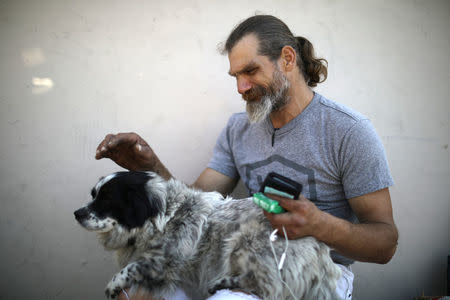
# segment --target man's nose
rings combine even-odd
[[[252,85],[251,85],[250,81],[243,77],[238,77],[237,80],[237,87],[238,91],[240,94],[244,94],[246,92],[251,89]]]

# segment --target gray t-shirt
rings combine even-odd
[[[259,123],[250,124],[246,113],[233,114],[219,137],[215,146],[213,156],[209,163],[208,167],[232,178],[241,178],[250,194],[257,192],[268,173],[273,171],[299,182],[303,185],[302,194],[319,208],[335,216],[356,223],[357,219],[352,210],[347,199],[373,192],[393,185],[385,153],[383,146],[370,121],[364,116],[344,106],[315,93],[311,102],[302,113],[281,128],[274,129],[269,118]],[[333,259],[337,262],[347,265],[354,261],[332,252]]]

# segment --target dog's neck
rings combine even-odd
[[[116,260],[119,267],[122,268],[126,266],[131,260],[131,259],[135,253],[136,249],[137,248],[133,245],[134,246],[129,246],[116,250],[115,254],[116,256]]]

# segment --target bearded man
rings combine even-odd
[[[224,50],[228,55],[230,65],[229,74],[236,78],[238,91],[246,102],[246,113],[233,114],[218,139],[212,159],[193,185],[205,191],[215,190],[225,194],[231,193],[240,178],[251,194],[257,192],[268,173],[274,171],[303,184],[303,193],[296,201],[271,195],[288,212],[276,215],[265,213],[274,228],[281,232],[284,225],[289,239],[312,236],[332,247],[332,259],[341,267],[343,274],[338,284],[338,294],[344,299],[351,299],[353,275],[350,266],[355,260],[386,264],[395,253],[398,234],[393,218],[389,188],[393,183],[382,144],[369,120],[361,114],[313,92],[312,88],[327,78],[327,70],[324,59],[316,58],[312,44],[304,37],[294,37],[288,27],[280,20],[272,16],[260,15],[248,18],[237,26],[227,39]],[[96,159],[110,158],[126,169],[155,171],[167,179],[172,176],[145,141],[135,133],[121,133],[116,135],[107,135],[97,148]]]

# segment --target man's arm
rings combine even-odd
[[[173,177],[169,171],[159,159],[147,142],[135,133],[121,133],[117,134],[108,134],[100,143],[97,148],[95,159],[109,158],[119,165],[126,169],[134,171],[154,171],[167,180]],[[229,177],[207,167],[200,175],[192,186],[205,191],[217,191],[225,195],[231,193],[237,184],[238,180]]]
[[[227,176],[210,168],[206,168],[192,185],[194,187],[200,189],[204,191],[218,191],[223,195],[227,195],[231,193],[237,185],[238,179],[234,179]]]
[[[347,230],[347,234],[350,238],[346,241],[336,236],[334,242],[332,238],[333,234],[337,234],[340,232],[330,233],[327,239],[331,241],[330,246],[334,248],[339,252],[348,254],[351,257],[359,261],[363,261],[379,263],[388,263],[393,256],[396,250],[398,238],[398,232],[393,219],[391,200],[388,187],[379,191],[350,199],[349,202],[360,223],[359,224],[345,224],[341,230],[345,232],[345,227],[350,225]],[[336,221],[336,225],[330,224],[330,226],[339,226]]]
[[[135,133],[119,133],[117,134],[108,134],[98,146],[96,152],[95,158],[98,160],[104,158],[109,158],[122,167],[131,171],[152,171],[157,173],[166,180],[170,179],[172,176],[168,169],[163,164],[145,140]]]
[[[333,216],[319,209],[310,201],[303,197],[298,200],[292,200],[271,195],[270,197],[279,201],[280,205],[286,209],[288,213],[276,215],[265,213],[274,228],[278,228],[281,233],[283,224],[290,239],[306,236],[313,236],[322,241],[343,255],[356,260],[383,264],[389,262],[395,252],[398,238],[398,232],[393,219],[391,200],[388,188],[350,199],[349,203],[361,223],[353,224],[347,221]]]

